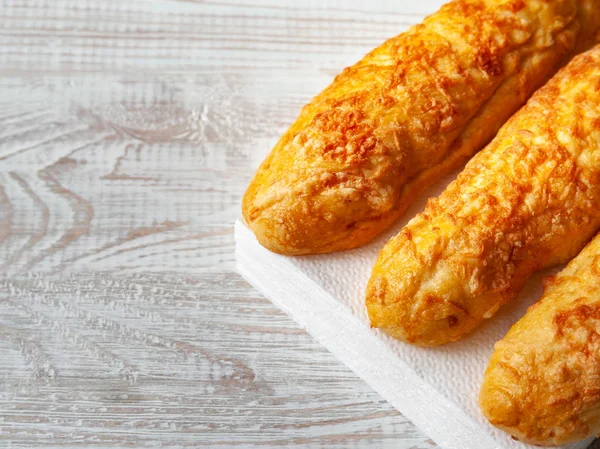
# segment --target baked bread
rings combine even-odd
[[[579,252],[600,227],[600,45],[576,57],[545,86],[533,95],[528,104],[512,117],[488,146],[468,163],[465,169],[438,198],[430,199],[423,213],[417,215],[380,252],[368,285],[366,302],[372,326],[381,328],[394,337],[420,345],[437,345],[456,340],[473,329],[485,318],[491,317],[501,305],[513,299],[533,272],[569,260]]]
[[[598,236],[558,275],[546,281],[544,294],[541,300],[530,308],[523,318],[519,320],[496,346],[485,375],[479,398],[482,411],[492,424],[508,432],[519,440],[538,445],[562,445],[600,434],[600,236]]]
[[[575,52],[589,44],[597,24],[597,0],[455,0],[399,36],[390,39],[336,77],[330,86],[308,104],[259,168],[244,196],[242,208],[245,220],[263,246],[278,253],[294,255],[328,252],[353,248],[368,242],[404,213],[420,191],[463,163],[490,140],[505,121]]]

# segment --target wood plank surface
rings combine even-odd
[[[436,9],[441,1],[343,0],[314,1],[242,0],[0,0],[0,448],[156,447],[286,447],[427,449],[436,445],[234,273],[232,223],[239,214],[239,200],[255,168],[305,103],[331,81],[336,73],[374,47]]]
[[[0,446],[7,447],[213,447],[309,447],[346,448],[350,447],[431,448],[433,444],[288,318],[251,289],[239,276],[225,273],[192,275],[151,273],[112,277],[102,273],[87,273],[51,281],[39,275],[0,282],[0,428]]]

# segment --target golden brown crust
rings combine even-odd
[[[492,424],[508,432],[520,440],[539,445],[555,445],[571,443],[600,433],[600,236],[598,236],[560,273],[547,283],[542,299],[528,310],[524,317],[514,325],[505,337],[497,343],[484,377],[479,399],[482,411]]]
[[[245,195],[242,206],[244,218],[262,244],[271,250],[286,254],[310,254],[353,248],[369,241],[400,216],[412,202],[417,193],[479,150],[508,118],[573,52],[591,41],[590,31],[597,27],[599,13],[586,7],[595,0],[455,0],[408,31],[387,41],[336,77],[332,84],[305,106],[297,120],[284,135],[258,170]]]
[[[367,306],[372,325],[383,329],[394,337],[421,345],[435,345],[457,340],[495,312],[501,305],[514,298],[533,271],[567,261],[575,255],[600,227],[600,45],[589,52],[576,58],[532,97],[528,104],[512,117],[488,146],[471,160],[456,180],[438,197],[429,201],[424,211],[409,222],[405,228],[382,249],[367,289]]]

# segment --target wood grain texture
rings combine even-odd
[[[232,223],[239,214],[239,200],[253,170],[305,103],[325,86],[340,69],[356,60],[371,48],[436,9],[440,1],[344,0],[315,1],[145,0],[0,0],[0,323],[0,448],[152,447],[362,447],[427,449],[434,444],[296,325],[251,288],[234,271]]]
[[[13,447],[188,447],[225,447],[276,446],[344,448],[353,447],[427,448],[434,446],[417,430],[284,315],[247,286],[238,276],[224,273],[192,275],[150,273],[116,277],[91,272],[51,281],[37,274],[0,282],[0,392],[2,441]]]

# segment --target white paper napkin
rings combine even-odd
[[[417,348],[397,341],[377,330],[370,328],[364,304],[364,290],[379,249],[416,213],[423,209],[427,197],[438,195],[455,176],[456,172],[428,190],[399,223],[389,232],[368,246],[355,250],[326,255],[298,257],[287,257],[274,254],[260,246],[249,229],[239,220],[235,226],[236,253],[239,272],[272,302],[291,316],[315,338],[442,447],[448,449],[522,449],[534,447],[516,441],[487,423],[478,410],[477,397],[483,374],[495,342],[502,338],[510,327],[541,294],[541,277],[549,272],[534,275],[518,299],[505,306],[491,319],[461,341],[437,348]],[[583,449],[591,444],[591,440],[568,446],[569,449]]]

